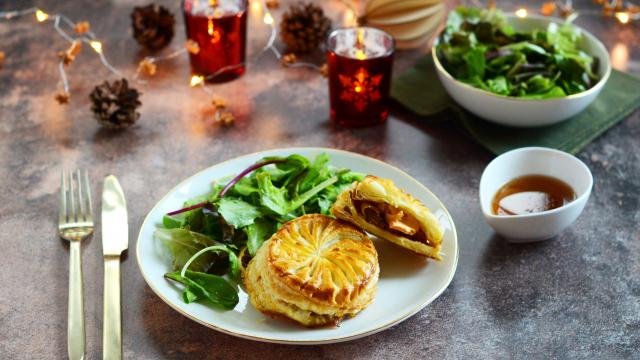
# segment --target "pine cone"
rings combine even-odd
[[[151,50],[157,50],[167,45],[172,39],[174,35],[174,31],[175,19],[173,14],[164,7],[155,4],[151,4],[143,7],[135,7],[131,15],[133,31],[134,37],[139,44]]]
[[[325,42],[329,31],[331,27],[331,22],[324,14],[322,8],[312,3],[298,3],[291,6],[283,15],[280,25],[280,33],[282,41],[287,45],[289,51],[300,54],[309,53],[317,49],[320,44]]]
[[[105,127],[111,129],[120,129],[125,128],[135,123],[141,115],[136,110],[141,104],[139,97],[140,93],[134,88],[130,88],[126,79],[117,80],[112,83],[106,81],[102,84],[95,87],[90,96],[92,103],[91,109],[99,123]]]

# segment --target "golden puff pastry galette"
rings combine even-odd
[[[362,181],[357,182],[340,194],[331,209],[332,214],[336,217],[349,222],[378,237],[392,242],[419,254],[439,260],[441,244],[443,233],[437,219],[422,203],[398,188],[391,180],[378,178],[374,176],[368,175]]]
[[[306,326],[313,327],[335,325],[340,322],[343,318],[353,316],[371,303],[375,296],[379,272],[377,252],[371,241],[364,232],[349,223],[318,214],[313,214],[300,217],[287,223],[267,241],[261,247],[245,271],[244,282],[252,304],[263,313],[276,317],[286,317]]]

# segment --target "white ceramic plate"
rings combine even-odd
[[[140,231],[137,244],[137,260],[144,278],[153,291],[165,302],[188,318],[214,329],[228,334],[258,341],[293,344],[320,344],[352,340],[378,332],[397,324],[415,314],[439,296],[450,283],[456,270],[458,255],[457,235],[453,220],[441,201],[421,184],[404,172],[383,162],[358,154],[326,148],[288,148],[251,154],[218,164],[202,171],[183,181],[169,192],[148,214]],[[336,328],[308,329],[280,320],[270,319],[259,312],[249,303],[247,294],[240,288],[240,301],[233,311],[221,311],[199,303],[185,304],[180,297],[181,291],[173,284],[163,278],[164,274],[170,270],[170,259],[167,259],[152,237],[157,224],[161,224],[163,214],[181,207],[185,200],[207,193],[213,180],[234,175],[264,156],[283,156],[296,153],[312,158],[323,151],[331,156],[330,164],[340,167],[347,167],[356,171],[391,179],[400,187],[421,201],[435,214],[444,230],[441,262],[429,260],[382,240],[373,239],[379,254],[381,272],[375,302],[353,318],[345,320]]]

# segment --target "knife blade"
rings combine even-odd
[[[103,256],[120,256],[121,253],[128,248],[128,227],[126,201],[121,187],[116,177],[111,174],[105,178],[104,182],[102,202],[102,230],[103,252]]]
[[[117,360],[122,358],[121,296],[120,261],[120,254],[128,248],[128,227],[126,201],[121,186],[115,176],[109,175],[104,179],[102,202],[102,234],[104,265],[104,292],[103,333],[103,359]]]

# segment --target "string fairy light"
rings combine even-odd
[[[55,98],[60,104],[64,104],[68,103],[70,98],[69,83],[65,68],[72,62],[79,53],[82,43],[88,43],[100,57],[102,63],[115,75],[121,76],[122,74],[110,64],[104,56],[101,43],[95,39],[95,34],[90,31],[89,23],[85,21],[76,23],[64,15],[60,14],[52,15],[36,7],[26,9],[6,11],[0,12],[0,20],[9,20],[19,17],[33,14],[38,23],[43,23],[47,21],[53,21],[53,25],[56,32],[70,44],[69,48],[65,51],[59,52],[59,60],[58,69],[62,86],[62,90],[55,94]],[[70,34],[60,25],[65,25],[74,31],[75,35]]]
[[[45,21],[49,18],[49,15],[41,10],[40,9],[36,9],[35,12],[35,16],[37,21],[41,23]]]
[[[629,13],[625,12],[616,12],[615,15],[617,19],[620,23],[625,24],[629,22],[630,21],[630,17]]]
[[[527,9],[523,8],[521,8],[515,11],[515,15],[521,18],[523,18],[527,17],[528,13]]]
[[[96,40],[91,40],[93,41],[89,41],[89,45],[94,49],[94,51],[101,55],[102,51],[102,43]]]
[[[7,20],[28,15],[33,15],[36,21],[41,24],[52,21],[55,31],[71,45],[68,49],[58,53],[60,58],[58,68],[62,89],[55,95],[55,99],[61,104],[68,104],[70,97],[69,82],[65,67],[71,64],[80,50],[82,42],[87,44],[98,56],[103,66],[114,75],[123,78],[127,78],[123,73],[111,65],[105,55],[104,45],[90,29],[90,24],[86,21],[75,22],[63,14],[50,14],[37,7],[32,7],[25,9],[0,12],[0,20]],[[270,52],[286,68],[305,68],[317,71],[326,77],[327,73],[326,63],[321,65],[299,61],[294,54],[282,54],[275,45],[278,33],[274,18],[269,9],[279,7],[278,1],[258,0],[253,0],[250,7],[255,11],[263,10],[264,14],[262,18],[263,23],[269,27],[270,35],[265,45],[248,63],[255,62],[265,53]],[[177,49],[165,55],[157,56],[148,56],[142,59],[131,79],[143,85],[147,81],[140,78],[141,72],[152,77],[156,72],[158,63],[191,53],[196,55],[199,51],[198,44],[192,40],[187,40],[183,48]],[[224,73],[238,68],[247,65],[247,61],[237,64],[223,67],[214,73],[206,76],[194,75],[189,79],[189,86],[202,88],[207,94],[213,94],[212,90],[208,88],[207,83]],[[226,125],[233,123],[233,115],[227,111],[220,111],[227,106],[221,106],[219,101],[214,101],[215,117],[222,123]],[[347,6],[347,10],[352,18],[357,18],[356,10],[352,0],[337,0]],[[66,31],[66,27],[72,31]]]
[[[190,80],[190,86],[193,87],[197,86],[203,83],[204,81],[204,77],[200,75],[192,75],[191,79]]]
[[[631,24],[631,22],[640,20],[640,6],[636,5],[629,1],[619,0],[593,0],[596,4],[602,6],[602,10],[588,9],[574,9],[572,0],[556,0],[543,3],[539,10],[540,15],[551,16],[557,13],[563,17],[567,18],[573,15],[575,16],[596,15],[613,18],[623,25]],[[470,4],[476,7],[480,7],[495,8],[495,0],[488,0],[485,5],[479,0],[467,0]],[[513,13],[517,16],[523,18],[528,16],[530,10],[523,8],[519,8]]]
[[[265,24],[270,25],[274,23],[274,20],[270,12],[266,12],[264,16],[263,20]]]

